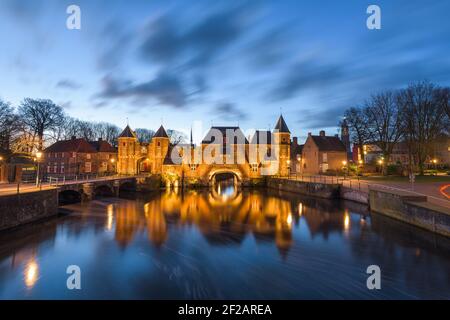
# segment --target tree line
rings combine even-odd
[[[450,88],[438,86],[428,81],[411,83],[408,87],[398,90],[386,90],[370,96],[363,104],[348,108],[344,114],[349,129],[352,142],[357,144],[359,154],[364,157],[363,144],[374,144],[380,149],[384,160],[388,163],[396,145],[400,142],[407,144],[409,171],[412,172],[416,167],[423,175],[427,158],[432,155],[434,145],[440,138],[450,136]],[[386,167],[383,172],[386,173]]]
[[[39,99],[25,98],[15,109],[11,104],[0,99],[0,148],[9,149],[14,153],[19,153],[30,154],[35,151],[40,151],[53,143],[58,141],[71,139],[72,137],[83,138],[89,141],[95,141],[101,138],[114,146],[117,146],[117,139],[122,129],[113,124],[105,122],[97,122],[85,121],[68,116],[64,111],[62,107],[56,104],[52,100],[46,99]],[[155,131],[141,128],[137,128],[136,134],[140,142],[146,142],[150,141]],[[175,130],[168,130],[168,134],[173,144],[183,142],[185,138],[183,134]]]

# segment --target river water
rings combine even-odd
[[[320,200],[259,189],[237,190],[228,184],[220,184],[211,190],[178,192],[170,191],[142,196],[132,194],[125,198],[101,198],[89,203],[64,206],[59,217],[44,222],[26,226],[11,232],[0,234],[0,299],[276,299],[406,299],[429,298],[450,299],[450,240],[378,215],[370,214],[364,206],[349,202]],[[366,268],[371,265],[379,265],[381,272],[381,290],[368,290]],[[80,266],[81,274],[81,290],[68,290],[66,282],[69,275],[65,272],[70,265]]]

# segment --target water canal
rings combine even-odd
[[[365,207],[351,202],[320,200],[259,189],[238,190],[231,184],[220,182],[212,190],[176,192],[170,191],[142,196],[132,194],[125,198],[100,198],[88,203],[63,206],[59,217],[0,235],[0,299],[203,299],[317,299],[450,298],[450,240],[378,215],[370,215]],[[379,265],[382,272],[382,290],[368,290],[366,286],[366,267],[374,264]],[[82,289],[70,291],[66,286],[68,265],[78,265],[81,270]]]

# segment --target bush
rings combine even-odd
[[[402,173],[402,166],[400,166],[396,164],[392,164],[387,166],[387,174],[390,175],[401,175]]]

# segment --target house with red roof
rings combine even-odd
[[[93,174],[108,174],[116,172],[117,150],[111,144],[104,140],[100,139],[97,141],[88,141],[83,138],[72,137],[70,140],[63,140],[55,143],[44,150],[43,164],[43,169],[48,176],[55,176]]]

